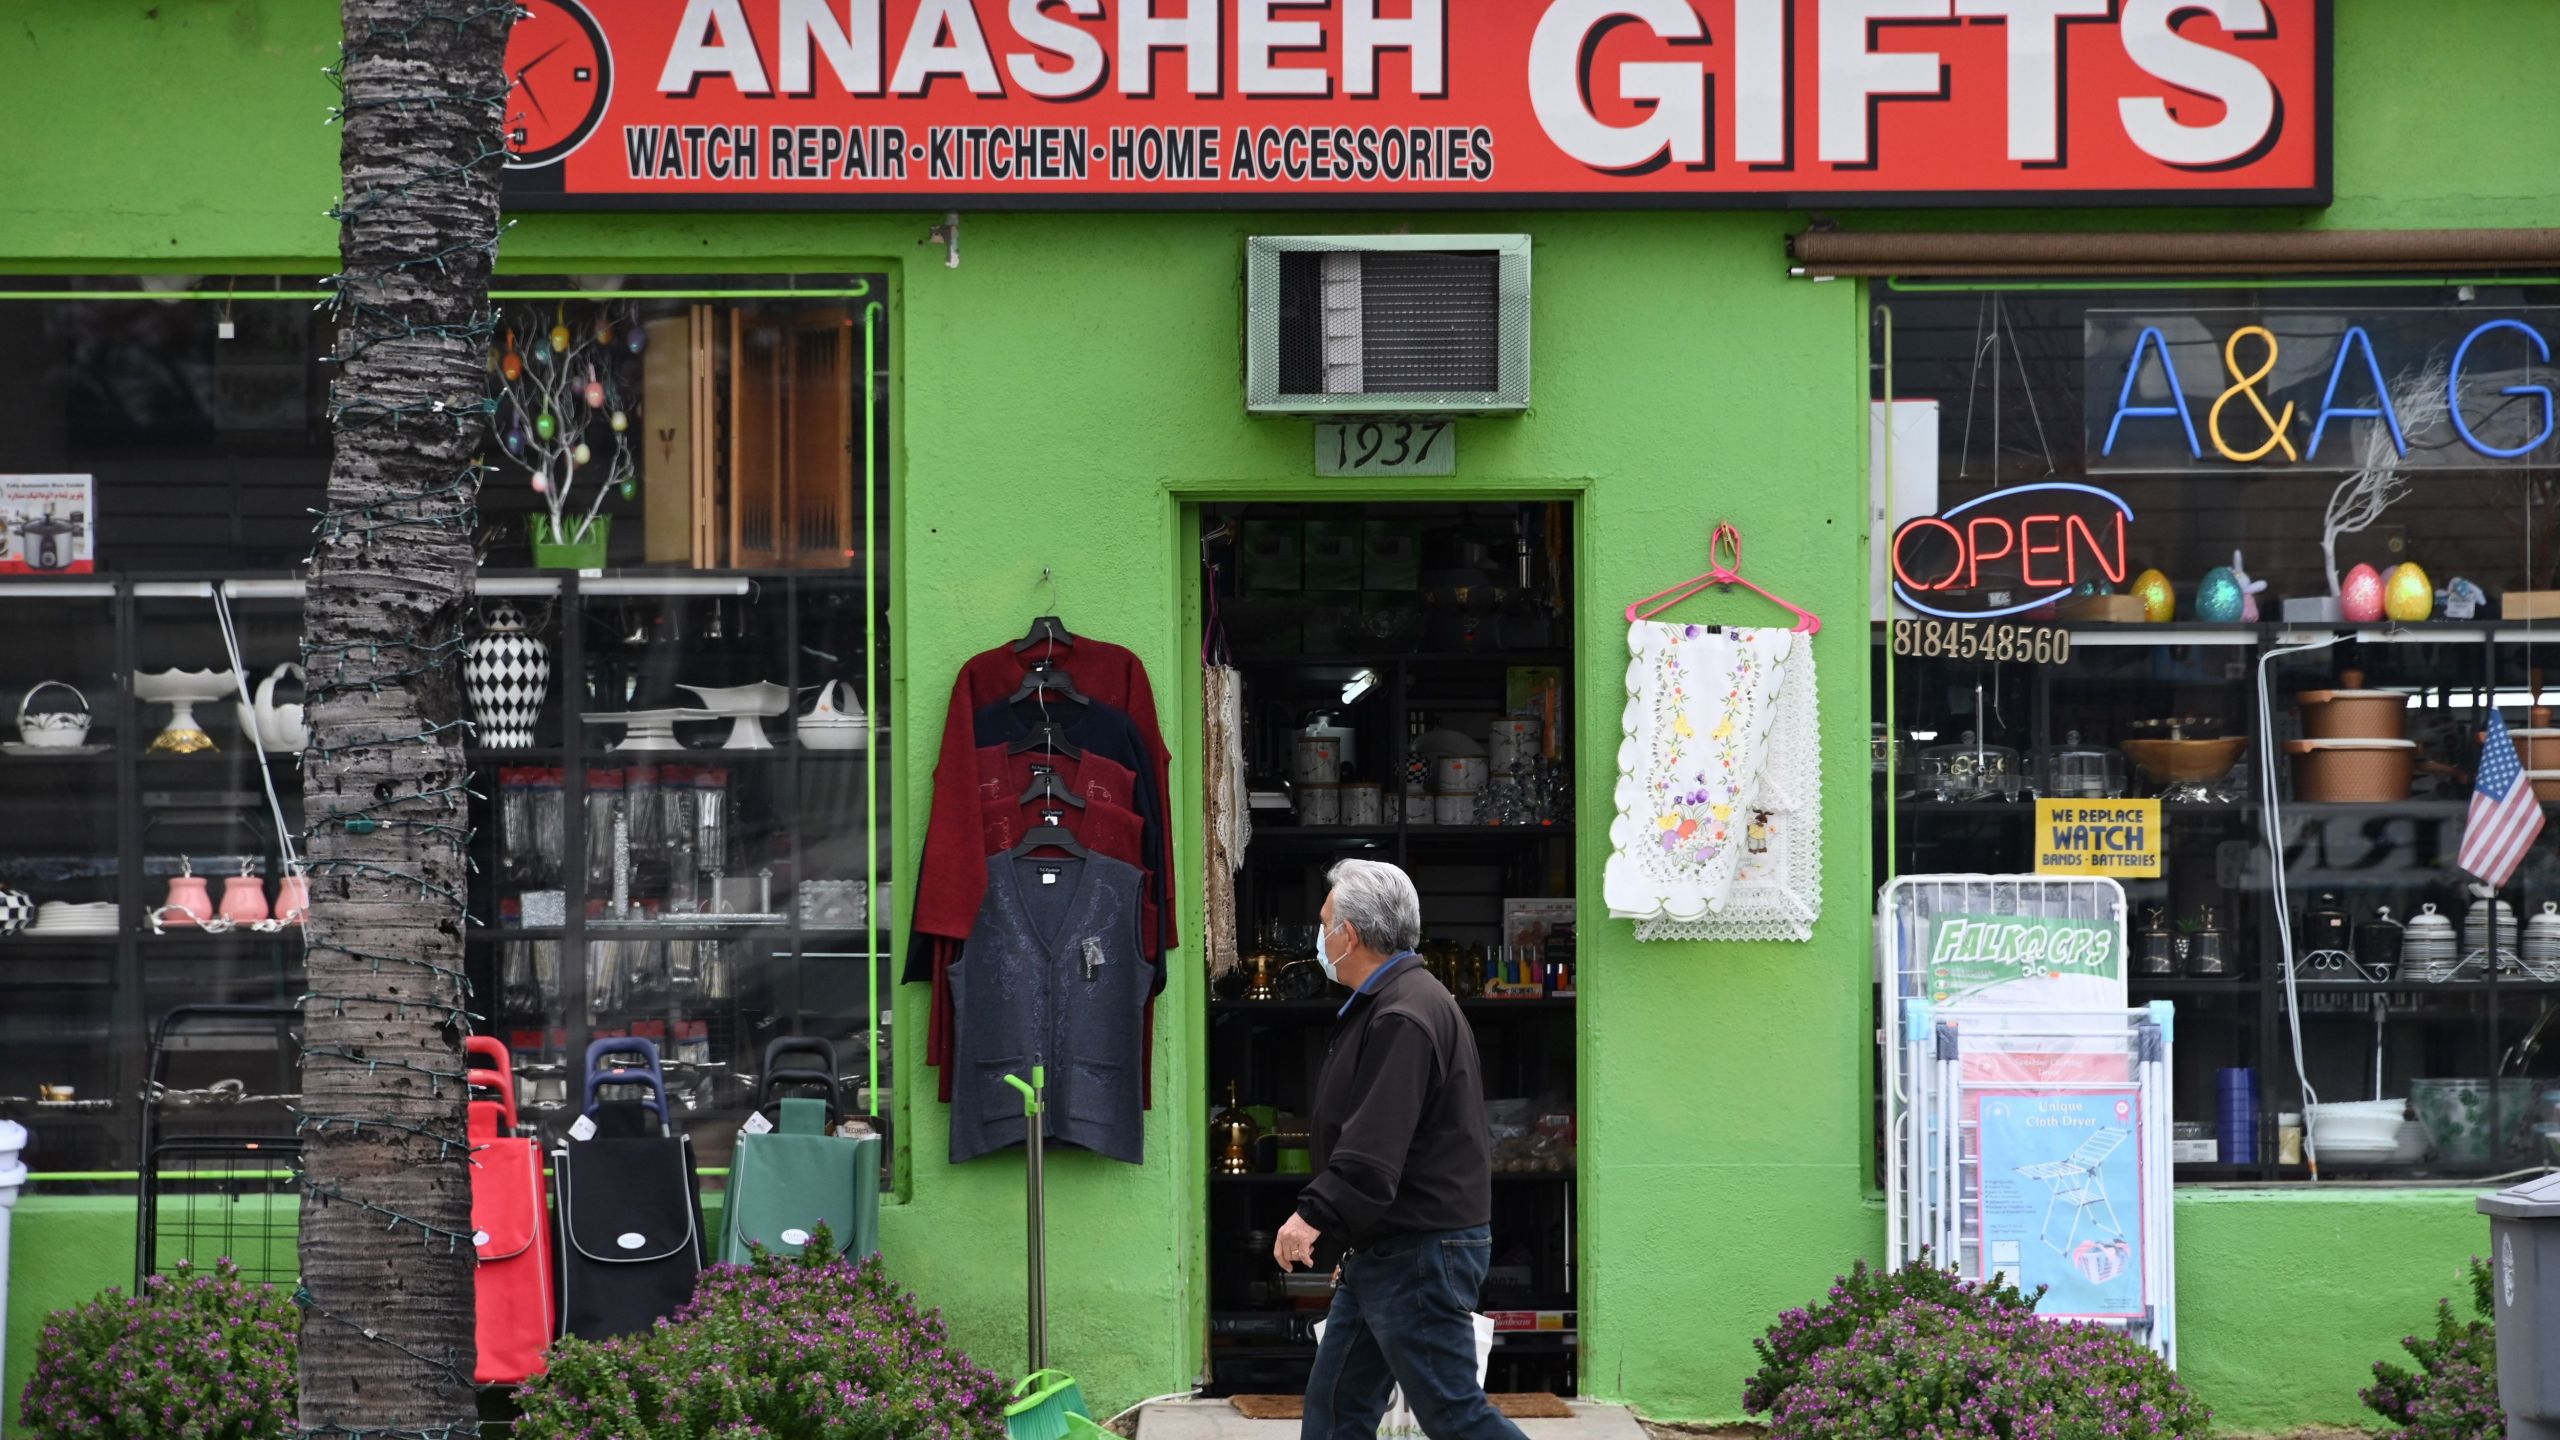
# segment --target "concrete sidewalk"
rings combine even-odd
[[[1300,1428],[1297,1420],[1248,1420],[1224,1400],[1166,1402],[1150,1405],[1140,1412],[1136,1440],[1296,1440]],[[1528,1440],[1646,1440],[1645,1433],[1625,1408],[1573,1401],[1574,1419],[1524,1420],[1515,1422]]]

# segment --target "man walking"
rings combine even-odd
[[[1490,1147],[1474,1037],[1455,1000],[1419,960],[1420,898],[1405,871],[1379,861],[1348,860],[1330,870],[1331,892],[1322,906],[1317,958],[1331,980],[1351,988],[1317,1085],[1311,1139],[1314,1176],[1276,1240],[1274,1257],[1285,1270],[1312,1264],[1318,1239],[1343,1245],[1329,1318],[1305,1396],[1301,1440],[1372,1440],[1396,1384],[1430,1440],[1522,1440],[1521,1432],[1490,1405],[1478,1378],[1473,1313],[1490,1257]]]

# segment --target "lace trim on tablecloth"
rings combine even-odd
[[[1748,846],[1724,908],[1701,919],[1685,921],[1666,917],[1639,920],[1634,931],[1638,940],[1810,941],[1821,911],[1822,861],[1821,759],[1816,672],[1809,647],[1800,646],[1785,675],[1767,745],[1758,805],[1768,816],[1765,849],[1754,853]]]
[[[1769,842],[1760,796],[1770,735],[1791,670],[1809,653],[1794,632],[1777,628],[1722,628],[1636,622],[1629,629],[1628,703],[1623,714],[1612,853],[1604,872],[1604,899],[1613,918],[1698,922],[1713,917],[1730,902],[1745,854]]]

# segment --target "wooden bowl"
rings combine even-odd
[[[2246,746],[2246,737],[2227,737],[2208,739],[2141,739],[2124,741],[2120,748],[2144,774],[2157,782],[2169,784],[2195,783],[2217,779],[2229,772]]]

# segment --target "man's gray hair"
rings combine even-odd
[[[1363,942],[1383,955],[1392,955],[1417,948],[1420,938],[1421,917],[1419,895],[1407,872],[1390,863],[1356,859],[1339,862],[1327,873],[1332,887],[1336,921],[1353,925]]]

